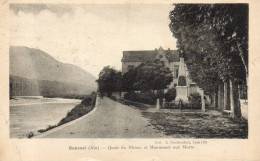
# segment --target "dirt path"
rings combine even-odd
[[[145,138],[165,137],[161,131],[157,130],[149,123],[147,119],[142,116],[141,111],[119,103],[112,100],[108,98],[103,98],[100,105],[96,107],[95,111],[85,116],[81,119],[61,129],[51,132],[51,131],[43,137],[52,138]]]

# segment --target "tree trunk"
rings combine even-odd
[[[218,88],[216,86],[215,95],[215,109],[219,108],[218,107]]]
[[[234,83],[234,88],[233,86],[234,93],[233,94],[234,98],[235,102],[234,100],[235,107],[234,110],[236,119],[237,118],[241,118],[242,115],[241,112],[240,98],[239,93],[238,83]]]
[[[224,82],[224,109],[226,110],[230,110],[230,89],[229,80],[228,80]]]
[[[231,113],[231,117],[234,118],[240,118],[241,116],[241,110],[239,97],[238,88],[238,84],[231,80],[229,81],[230,83],[230,99]]]
[[[231,117],[234,118],[235,117],[234,110],[234,105],[233,92],[233,84],[231,80],[229,80],[230,88],[230,103]]]
[[[227,96],[228,92],[227,94],[228,89],[227,88],[228,84],[226,80],[224,83],[224,105],[223,109],[226,110],[227,108],[227,104],[228,100],[227,102],[228,98],[228,94]]]
[[[223,90],[222,83],[218,85],[218,109],[222,111],[223,109]]]
[[[247,65],[244,58],[243,53],[244,53],[240,46],[240,45],[237,41],[237,45],[239,52],[240,57],[245,68],[246,74],[248,74],[248,70]]]
[[[241,98],[241,86],[242,85],[238,84],[238,93],[239,101]]]
[[[204,91],[202,89],[201,98],[201,108],[202,112],[203,112],[207,111],[205,109],[205,102],[204,95]]]
[[[216,102],[215,104],[216,95],[215,91],[212,96],[211,94],[211,103],[210,107],[213,108],[215,108]]]
[[[246,64],[243,54],[244,56],[243,52],[244,53],[240,46],[240,45],[237,41],[237,47],[239,51],[239,55],[241,59],[245,69],[246,73],[246,84],[248,88],[248,71],[247,62]]]
[[[217,99],[218,103],[218,106],[217,106],[219,110],[221,107],[221,99],[220,101],[221,97],[221,92],[220,85],[218,85],[218,101]]]

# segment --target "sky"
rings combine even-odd
[[[165,49],[176,49],[176,40],[173,38],[168,26],[170,21],[168,12],[174,8],[171,4],[105,4],[85,5],[29,4],[11,4],[10,9],[10,45],[17,46],[25,46],[40,49],[46,52],[59,61],[76,65],[82,68],[97,77],[99,72],[104,66],[109,65],[121,71],[121,66],[122,52],[125,50],[153,50],[161,46]]]

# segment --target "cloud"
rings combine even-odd
[[[61,12],[58,6],[46,7],[41,7],[36,11],[29,9],[18,9],[10,13],[11,20],[10,23],[10,45],[20,45],[42,49],[60,61],[77,65],[97,76],[102,67],[106,65],[111,65],[118,69],[122,68],[121,67],[122,50],[150,50],[162,46],[165,48],[175,48],[175,41],[172,37],[168,27],[169,21],[168,16],[171,5],[122,5],[99,5],[69,6],[70,9]]]

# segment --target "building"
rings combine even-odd
[[[169,49],[165,50],[161,47],[158,49],[152,50],[130,51],[123,51],[122,66],[122,72],[123,74],[135,67],[136,67],[142,63],[149,61],[153,61],[157,59],[164,62],[165,65],[172,71],[173,79],[172,83],[170,84],[168,88],[170,88],[175,87],[177,93],[176,100],[179,100],[188,101],[188,96],[192,93],[197,92],[197,87],[195,83],[189,78],[189,74],[185,63],[184,62],[184,58],[180,57],[179,53],[175,50],[171,50]]]

